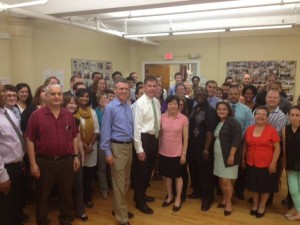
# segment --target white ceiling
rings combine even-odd
[[[288,0],[241,0],[239,1],[221,0],[123,0],[50,0],[44,5],[24,7],[21,9],[8,9],[9,13],[14,14],[24,15],[37,18],[40,16],[45,19],[51,19],[58,22],[69,23],[94,29],[99,31],[108,33],[112,31],[116,33],[120,36],[123,34],[130,34],[151,33],[196,30],[216,29],[223,28],[227,30],[234,27],[257,26],[288,24],[298,25],[300,22],[300,1]],[[28,2],[31,0],[0,0],[0,2],[10,5],[22,2]],[[150,39],[155,40],[155,37]]]

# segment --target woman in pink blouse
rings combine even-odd
[[[182,187],[183,183],[181,175],[181,164],[184,164],[186,161],[186,154],[188,142],[188,118],[179,112],[179,98],[176,96],[168,96],[166,100],[167,106],[167,112],[161,115],[161,127],[159,141],[159,170],[161,174],[165,177],[167,192],[167,196],[165,200],[162,205],[162,207],[167,207],[174,201],[174,197],[172,191],[172,178],[174,178],[176,183],[176,193],[177,193],[173,209],[174,212],[179,211],[181,207],[181,197]]]

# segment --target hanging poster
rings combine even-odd
[[[72,75],[78,75],[82,76],[83,82],[88,86],[92,84],[92,74],[95,72],[100,72],[104,78],[108,81],[111,79],[112,69],[112,62],[110,61],[105,61],[81,59],[71,59],[71,67]]]
[[[287,94],[289,100],[291,101],[293,100],[296,72],[296,61],[290,61],[286,60],[278,61],[272,60],[274,61],[237,61],[227,62],[227,76],[231,76],[238,85],[241,82],[243,74],[247,73],[251,74],[252,82],[259,90],[265,88],[265,76],[269,74],[275,74],[277,77],[277,81],[281,82],[282,86],[282,90]]]

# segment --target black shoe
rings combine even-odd
[[[84,215],[78,216],[79,219],[85,222],[86,221],[88,221],[88,216],[86,214],[82,214]]]
[[[134,217],[134,214],[130,212],[128,212],[128,218],[131,219]]]
[[[134,214],[130,212],[128,212],[128,219],[132,219],[134,216]],[[115,212],[113,211],[112,210],[112,215],[115,216]]]
[[[193,192],[193,193],[188,195],[188,198],[191,199],[195,199],[200,198],[200,195],[197,193]]]
[[[175,206],[174,204],[173,208],[173,212],[175,212],[179,211],[181,207],[181,202],[179,206]]]
[[[173,200],[174,202],[174,197],[170,202],[166,202],[168,201],[166,200],[163,202],[162,207],[167,207],[172,204]]]
[[[251,208],[250,213],[251,216],[256,216],[258,211],[256,210],[252,210]]]
[[[217,205],[217,208],[225,208],[226,206],[226,204],[220,203]]]
[[[232,211],[230,211],[224,210],[224,216],[228,216],[232,214]]]
[[[211,204],[207,203],[208,202],[203,202],[201,207],[201,211],[207,211],[211,208]]]
[[[263,213],[259,213],[257,210],[256,217],[257,218],[262,218],[264,216],[265,212],[265,210]]]
[[[281,204],[289,209],[293,208],[294,205],[292,201],[288,198],[284,199],[281,201]]]
[[[147,215],[153,214],[153,210],[148,206],[145,204],[137,204],[135,205],[136,209],[137,209],[146,214],[149,214]]]
[[[243,193],[236,193],[236,195],[237,199],[241,200],[245,200],[245,197]]]
[[[131,223],[127,222],[122,224],[121,223],[118,225],[131,225],[129,224]]]
[[[145,202],[154,202],[155,200],[155,198],[154,197],[145,195],[144,198]]]

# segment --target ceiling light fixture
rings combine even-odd
[[[167,36],[171,34],[168,32],[162,32],[160,33],[150,33],[134,34],[124,34],[123,37],[126,38],[133,38],[148,37],[164,36]]]
[[[183,35],[196,34],[211,33],[225,32],[227,30],[225,29],[209,29],[207,30],[197,30],[183,31],[173,32],[173,35]]]
[[[242,31],[253,30],[257,30],[274,29],[278,29],[291,28],[294,26],[291,24],[287,24],[283,25],[274,25],[262,26],[258,26],[242,27],[234,28],[230,28],[230,31]]]
[[[47,0],[36,0],[38,1],[34,1],[19,3],[10,5],[3,3],[5,2],[0,2],[0,12],[4,10],[15,8],[26,7],[26,6],[41,5],[45,4],[49,1]]]

